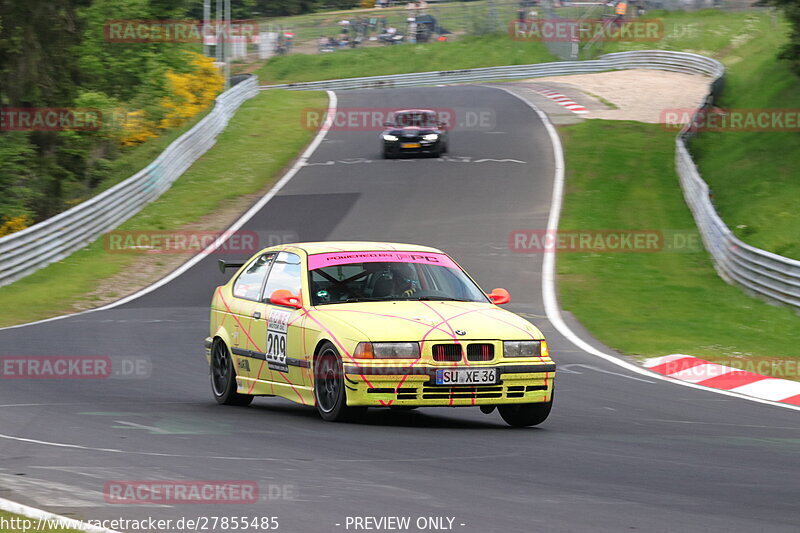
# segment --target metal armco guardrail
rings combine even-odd
[[[172,143],[148,166],[133,176],[98,195],[70,209],[21,231],[0,238],[0,286],[8,284],[62,258],[87,245],[105,232],[115,228],[139,211],[143,206],[157,198],[201,156],[214,145],[216,138],[242,103],[258,93],[257,78],[251,77],[218,96],[214,108],[191,129]]]
[[[693,122],[685,126],[676,139],[676,165],[685,199],[694,217],[703,239],[706,248],[712,256],[716,270],[722,278],[729,282],[737,283],[750,293],[800,310],[800,261],[781,256],[746,244],[736,237],[723,221],[714,208],[707,183],[702,178],[687,148],[687,142],[696,134],[697,128],[692,127],[698,120],[699,113],[712,106],[721,86],[723,78],[721,73],[712,84],[712,90],[693,118]]]
[[[335,90],[406,87],[528,78],[642,68],[706,75],[712,78],[710,93],[696,111],[695,116],[713,104],[724,84],[724,67],[718,61],[696,54],[666,51],[631,51],[604,55],[595,60],[579,61],[562,61],[552,63],[508,66],[320,81],[304,83],[264,86],[260,89],[280,88],[298,90]],[[788,305],[800,311],[800,262],[750,246],[735,237],[716,212],[709,194],[709,188],[700,175],[685,143],[693,136],[693,130],[688,124],[676,137],[676,167],[685,198],[720,276],[728,282],[735,282],[750,292],[772,301]]]

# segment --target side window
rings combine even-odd
[[[276,253],[268,253],[260,256],[253,260],[239,276],[234,284],[233,293],[235,297],[258,301],[262,285],[269,269],[270,263]]]
[[[264,300],[268,302],[270,297],[275,290],[283,289],[288,290],[294,295],[299,295],[302,285],[301,271],[302,269],[300,257],[294,253],[284,252],[279,252],[276,258],[269,275],[264,293]]]

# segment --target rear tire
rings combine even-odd
[[[508,405],[498,406],[498,411],[505,422],[514,427],[528,427],[540,424],[548,418],[552,407],[552,399],[551,401],[542,403],[522,404]]]
[[[361,417],[366,411],[367,407],[348,407],[346,400],[346,391],[342,361],[336,348],[332,343],[326,342],[320,349],[314,361],[314,388],[315,404],[318,412],[323,420],[332,422],[355,421]]]
[[[210,377],[212,392],[216,401],[220,404],[225,405],[246,406],[250,404],[254,397],[250,395],[239,394],[237,391],[236,376],[230,352],[224,342],[220,340],[216,340],[213,346],[212,351],[210,369]]]

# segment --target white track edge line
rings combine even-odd
[[[542,281],[542,292],[546,316],[553,326],[576,347],[583,351],[638,374],[675,384],[768,405],[799,411],[800,407],[709,387],[678,380],[653,372],[612,355],[599,351],[582,339],[564,322],[557,300],[555,285],[555,253],[544,253],[543,258]],[[551,139],[555,164],[555,175],[551,205],[547,226],[548,233],[557,231],[563,199],[565,165],[562,145],[558,133],[546,114],[535,105],[506,88],[495,87],[510,94],[530,107],[541,119]]]
[[[114,308],[139,298],[161,287],[178,277],[191,268],[224,243],[230,237],[232,233],[238,230],[269,202],[294,176],[306,162],[321,143],[332,125],[338,102],[335,92],[328,90],[329,104],[325,122],[311,143],[293,165],[265,195],[226,230],[210,245],[164,277],[152,284],[132,294],[114,302],[99,307],[22,324],[13,325],[0,328],[0,331],[35,325]]]
[[[59,524],[64,524],[64,528],[75,529],[89,533],[120,533],[116,531],[83,523],[80,519],[66,517],[25,505],[14,502],[0,497],[0,510],[19,515],[38,521],[58,521]],[[75,527],[80,523],[80,527]]]

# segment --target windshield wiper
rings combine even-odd
[[[374,301],[390,301],[385,298],[371,297],[354,297],[343,300],[329,301],[319,302],[314,305],[326,305],[339,304],[350,303]]]
[[[467,302],[472,300],[468,300],[450,297],[438,296],[423,296],[416,298],[408,298],[412,300],[423,301],[456,301]]]

